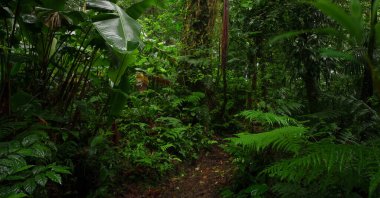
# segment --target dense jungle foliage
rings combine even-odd
[[[234,175],[228,186],[218,190],[221,197],[380,197],[380,50],[380,26],[379,20],[380,1],[344,0],[68,0],[0,0],[0,197],[16,198],[25,197],[120,197],[132,186],[158,186],[171,174],[178,174],[178,167],[193,162],[203,153],[214,147],[220,147],[229,154],[234,166]]]

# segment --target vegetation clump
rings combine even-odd
[[[0,197],[134,197],[138,196],[155,197],[200,197],[380,197],[380,131],[379,104],[380,83],[379,62],[380,26],[378,22],[379,0],[363,1],[358,0],[342,1],[318,0],[301,1],[259,0],[222,1],[212,0],[60,0],[0,0]]]

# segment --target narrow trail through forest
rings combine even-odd
[[[218,198],[221,189],[229,184],[233,174],[233,166],[229,155],[222,150],[218,145],[214,145],[212,148],[200,154],[199,158],[193,164],[180,167],[176,175],[173,176],[166,181],[162,183],[155,188],[150,188],[139,195],[135,194],[134,195],[130,194],[123,196],[126,198],[144,197],[149,198]]]

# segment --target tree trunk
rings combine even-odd
[[[223,21],[222,40],[221,45],[221,64],[223,83],[223,101],[221,109],[221,118],[224,118],[227,102],[227,76],[226,78],[227,69],[228,41],[228,25],[229,23],[228,0],[224,0],[224,4]]]
[[[250,50],[251,53],[248,54],[249,57],[248,57],[250,69],[248,70],[250,71],[249,76],[251,81],[251,85],[250,90],[248,93],[247,104],[247,108],[249,109],[253,109],[255,101],[254,96],[254,94],[257,89],[257,52],[251,52],[254,50]]]
[[[375,27],[377,23],[377,11],[373,12],[374,8],[375,0],[371,0],[371,13],[370,32],[368,44],[367,49],[367,56],[368,60],[366,64],[365,65],[363,76],[361,94],[361,100],[366,101],[364,102],[368,103],[368,99],[372,96],[373,96],[373,86],[372,65],[374,65],[374,54],[376,41],[375,38],[376,36]]]
[[[210,49],[212,46],[212,35],[214,27],[217,8],[217,0],[188,0],[186,3],[186,10],[184,24],[183,42],[184,46],[182,50],[182,54],[186,57],[187,60],[210,60],[207,58],[210,57]],[[200,74],[204,74],[211,73],[211,68],[204,67],[202,64],[192,64],[188,61],[184,61],[181,65],[179,73],[179,82],[184,85],[192,86],[190,80],[191,76],[196,76]],[[201,61],[194,61],[199,62]]]
[[[318,111],[319,109],[319,94],[320,96],[319,88],[318,86],[316,77],[312,70],[312,65],[306,65],[306,71],[304,75],[303,76],[303,80],[305,84],[306,91],[309,109],[310,113],[314,113]]]

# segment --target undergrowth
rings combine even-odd
[[[310,122],[307,127],[300,122],[290,117],[256,111],[245,111],[239,114],[252,123],[258,123],[266,127],[267,132],[257,131],[250,133],[246,132],[237,134],[234,138],[229,138],[230,143],[226,146],[226,150],[234,156],[235,163],[239,168],[236,183],[230,189],[226,189],[221,193],[226,197],[236,196],[241,197],[264,197],[276,194],[282,197],[332,197],[341,196],[345,197],[362,196],[375,197],[379,195],[379,174],[380,160],[379,156],[380,146],[378,139],[370,130],[371,126],[378,125],[377,114],[368,106],[356,108],[364,104],[360,101],[348,98],[343,101],[339,97],[338,100],[342,109],[346,104],[351,105],[355,103],[351,108],[352,118],[356,124],[347,125],[347,121],[342,123],[333,122],[346,115],[336,113],[331,117],[322,118],[319,112],[317,118],[322,119],[314,125]],[[332,128],[325,128],[330,125],[321,126],[321,123],[335,123]],[[337,130],[338,125],[345,125],[343,129]],[[366,126],[365,130],[357,125]],[[364,120],[362,116],[370,119]],[[364,138],[371,136],[371,139]]]

